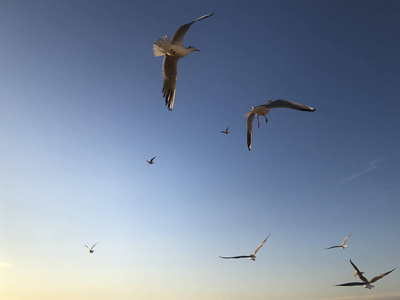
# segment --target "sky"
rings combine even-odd
[[[400,101],[400,1],[316,1],[312,0],[254,1],[61,1],[2,0],[0,7],[0,298],[7,300],[60,299],[139,299],[244,300],[274,299],[349,300],[400,299],[400,269],[377,282],[371,291],[362,287],[338,287],[333,285],[355,281],[350,258],[369,279],[399,266],[400,186]],[[169,112],[162,96],[162,58],[152,55],[153,42],[165,35],[171,37],[180,26],[208,13],[215,15],[192,25],[183,42],[200,49],[179,61],[175,108]],[[286,99],[317,108],[313,113],[282,109],[271,110],[267,125],[261,117],[259,128],[254,124],[252,151],[247,150],[245,113],[253,107],[277,99]],[[271,236],[257,254],[257,260],[222,260],[219,256],[250,255],[271,231]],[[345,250],[324,248],[340,244],[352,230]],[[100,242],[90,255],[85,246]],[[154,165],[145,162],[155,156]],[[221,134],[228,126],[230,134]]]

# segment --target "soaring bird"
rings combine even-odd
[[[258,127],[259,127],[259,115],[263,115],[268,123],[268,120],[266,116],[270,111],[271,109],[276,108],[287,108],[304,111],[315,111],[315,108],[310,107],[305,105],[290,101],[279,99],[274,101],[270,100],[265,104],[254,107],[252,107],[252,110],[246,113],[244,116],[247,116],[247,141],[248,149],[251,150],[252,140],[252,132],[254,116],[257,115]]]
[[[186,33],[192,24],[213,15],[213,13],[203,16],[191,22],[181,26],[175,33],[171,41],[168,36],[164,36],[154,42],[153,49],[154,56],[164,56],[162,72],[163,74],[163,87],[162,92],[169,110],[173,110],[176,89],[177,71],[177,65],[179,58],[183,58],[193,51],[201,51],[192,46],[186,47],[183,46],[183,40]]]
[[[150,159],[150,161],[148,160],[145,161],[149,164],[154,164],[154,160],[156,157],[156,156]]]
[[[224,134],[225,135],[230,133],[228,132],[229,126],[228,126],[225,131],[222,131],[220,132]]]
[[[86,245],[85,246],[89,249],[89,253],[93,253],[94,252],[93,248],[100,242],[98,242],[95,244],[90,248]]]
[[[356,278],[357,276],[363,282],[353,282],[335,285],[338,286],[363,286],[366,288],[370,289],[374,287],[375,286],[371,284],[373,283],[387,275],[396,269],[397,268],[392,269],[392,270],[382,274],[375,277],[370,280],[367,280],[363,275],[364,272],[360,272],[359,270],[351,260],[350,258],[350,262],[354,268],[357,274]]]
[[[253,261],[255,261],[257,257],[255,255],[259,250],[265,243],[269,237],[271,233],[267,236],[267,237],[256,249],[251,255],[238,256],[230,257],[225,257],[219,256],[220,258],[227,259],[235,259],[244,258],[248,258]]]
[[[339,248],[344,249],[348,246],[346,245],[345,244],[347,240],[353,232],[353,230],[344,240],[342,244],[343,245],[333,246],[328,248],[324,248],[326,249]]]

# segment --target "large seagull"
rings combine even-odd
[[[274,101],[270,100],[265,104],[254,107],[252,107],[252,110],[246,113],[244,116],[247,116],[247,141],[248,149],[251,150],[252,142],[252,132],[254,116],[257,115],[258,127],[259,127],[259,115],[265,116],[266,122],[269,122],[266,116],[270,111],[271,109],[276,108],[288,108],[303,111],[315,111],[315,108],[310,107],[305,105],[290,101],[286,100],[279,99]]]
[[[244,258],[248,258],[253,261],[257,260],[255,255],[259,250],[265,243],[269,237],[271,233],[267,236],[267,237],[256,249],[251,255],[237,256],[229,257],[225,257],[219,256],[220,258],[227,259],[235,259]]]
[[[330,248],[324,248],[326,249],[339,248],[344,249],[348,246],[345,244],[347,240],[353,232],[353,230],[344,240],[342,244],[343,245],[334,246],[328,247]]]
[[[214,15],[212,13],[203,16],[191,22],[181,26],[175,33],[171,41],[168,36],[164,36],[154,42],[153,49],[154,56],[164,56],[162,72],[163,74],[163,87],[162,92],[169,110],[173,110],[176,89],[177,71],[177,65],[179,58],[183,58],[193,51],[200,51],[192,46],[186,47],[183,46],[183,40],[186,33],[192,24],[196,22]]]
[[[357,276],[354,277],[358,277],[363,282],[353,282],[335,285],[338,286],[363,286],[366,288],[370,289],[374,287],[375,286],[371,284],[373,283],[387,275],[396,269],[397,268],[392,269],[392,270],[382,274],[375,277],[370,280],[367,280],[363,275],[364,272],[360,272],[359,270],[351,260],[350,258],[350,262],[354,268],[357,275]]]

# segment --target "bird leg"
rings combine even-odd
[[[260,126],[259,119],[259,115],[257,115],[258,129]]]

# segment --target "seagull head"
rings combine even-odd
[[[186,49],[189,49],[191,52],[196,51],[201,51],[192,46],[190,46]]]
[[[249,258],[250,260],[255,261],[256,260],[256,256],[255,255],[251,255]]]
[[[341,248],[344,249],[348,246],[346,245],[342,245]]]

